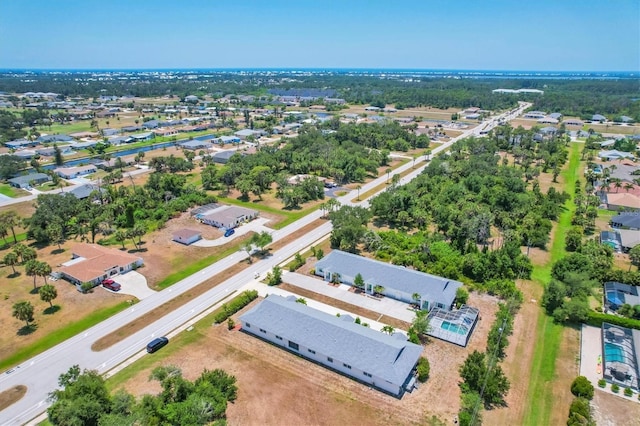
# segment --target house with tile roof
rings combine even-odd
[[[113,248],[109,248],[94,244],[81,243],[76,245],[72,248],[72,259],[59,267],[54,274],[78,286],[85,282],[91,282],[94,286],[99,284],[104,280],[112,277],[116,275],[125,273],[143,265],[144,261],[141,257]]]
[[[400,333],[389,335],[355,323],[353,318],[347,315],[337,317],[296,302],[295,296],[286,298],[272,294],[239,318],[244,332],[256,336],[288,351],[397,397],[401,397],[406,390],[411,390],[415,381],[414,369],[423,350],[422,346],[408,342],[406,336]]]

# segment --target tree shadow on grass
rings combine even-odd
[[[58,248],[60,249],[55,249],[51,251],[52,256],[53,255],[62,253],[66,250],[62,248]]]
[[[8,275],[7,274],[7,278],[16,278],[20,276],[21,276],[21,272],[17,271],[12,273]]]
[[[39,287],[35,287],[37,288],[33,288],[28,292],[31,294],[39,294]]]
[[[132,254],[146,252],[149,250],[146,248],[140,248],[138,249],[132,249],[127,251],[128,253]]]
[[[17,335],[22,336],[30,335],[31,334],[36,331],[38,327],[37,324],[31,323],[33,324],[26,325],[22,327],[18,330]]]
[[[51,315],[59,311],[62,308],[58,305],[55,305],[48,307],[42,312],[46,315]]]

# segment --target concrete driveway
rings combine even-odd
[[[234,239],[247,233],[252,231],[258,233],[265,231],[270,233],[274,230],[264,226],[270,219],[260,217],[236,228],[234,234],[228,237],[222,236],[213,240],[201,239],[191,244],[192,246],[205,247],[221,246]]]
[[[141,274],[135,271],[130,271],[126,273],[119,275],[113,277],[114,281],[121,285],[121,289],[118,293],[131,295],[137,297],[140,301],[156,293],[156,291],[152,290],[148,287],[146,278]]]

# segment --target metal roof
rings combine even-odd
[[[423,348],[406,340],[404,336],[396,334],[392,336],[320,311],[296,302],[294,298],[285,298],[275,295],[271,295],[239,318],[243,321],[250,324],[252,329],[260,327],[309,349],[316,350],[339,361],[384,379],[399,386],[403,385],[421,355]]]
[[[422,299],[444,304],[446,306],[451,306],[454,301],[457,289],[462,286],[461,282],[429,274],[399,266],[367,258],[338,250],[334,250],[316,263],[316,268],[338,273],[342,275],[354,276],[359,272],[366,283],[383,286],[388,290],[397,290],[410,295],[417,293],[421,295]]]
[[[624,227],[633,228],[640,228],[640,215],[631,213],[632,214],[626,213],[628,214],[620,214],[612,218],[611,221],[614,224],[618,224]]]

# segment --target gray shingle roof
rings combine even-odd
[[[621,214],[612,218],[611,221],[612,223],[622,225],[620,226],[631,228],[640,228],[640,214]]]
[[[259,327],[308,348],[316,350],[361,370],[382,378],[397,385],[402,385],[411,372],[422,352],[423,348],[404,339],[399,339],[397,335],[390,336],[363,326],[314,309],[289,299],[274,295],[271,295],[239,318],[243,321],[250,324],[252,328]]]
[[[93,191],[99,191],[105,194],[106,190],[96,185],[90,184],[84,184],[67,192],[77,197],[75,198],[81,199],[88,198]]]
[[[421,295],[423,300],[428,300],[443,304],[448,307],[452,305],[455,298],[457,288],[461,287],[463,283],[453,280],[417,271],[356,255],[338,250],[334,250],[316,263],[316,269],[321,268],[344,275],[354,276],[359,272],[366,283],[384,286],[387,290],[394,289],[410,295],[417,293]]]

